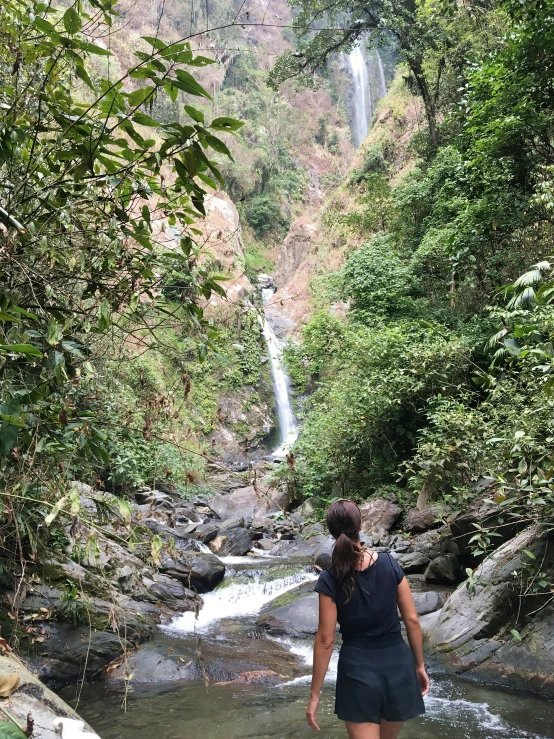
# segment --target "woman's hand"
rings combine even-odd
[[[422,696],[428,695],[430,688],[430,683],[429,678],[426,671],[424,667],[416,669],[416,672]]]
[[[318,725],[316,720],[317,712],[319,704],[319,696],[311,696],[308,703],[306,710],[306,716],[308,725],[313,729],[319,731],[320,729]]]

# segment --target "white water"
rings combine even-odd
[[[356,45],[348,55],[343,57],[348,68],[351,82],[350,101],[350,113],[352,134],[354,146],[357,148],[361,145],[367,134],[372,122],[375,104],[387,94],[386,82],[382,62],[378,50],[373,50],[367,58],[361,45]]]
[[[277,413],[277,424],[279,435],[279,446],[271,455],[277,458],[284,457],[298,437],[298,428],[291,405],[290,380],[283,366],[282,357],[282,346],[273,329],[267,317],[260,318],[264,338],[267,345]],[[264,288],[261,293],[264,304],[268,302],[273,294],[273,288]]]
[[[302,658],[307,667],[312,667],[313,663],[313,644],[310,643],[296,642],[290,639],[282,638],[273,639],[286,647],[290,652]],[[339,651],[336,647],[331,657],[325,679],[326,682],[332,682],[336,681],[338,663]],[[306,684],[311,682],[311,668],[309,673],[284,683],[279,687],[286,687],[291,685]]]
[[[379,98],[385,97],[387,93],[387,89],[384,71],[381,58],[378,51],[376,52],[378,68],[379,84]]]
[[[202,596],[203,605],[196,619],[194,612],[187,612],[177,617],[166,627],[169,631],[189,633],[193,631],[203,631],[216,622],[224,619],[248,616],[257,614],[263,606],[283,594],[303,583],[316,580],[317,576],[312,573],[304,572],[268,581],[264,581],[258,576],[246,582],[233,583]]]
[[[367,65],[362,50],[359,45],[352,49],[346,58],[349,67],[353,90],[352,91],[352,120],[351,122],[354,144],[357,149],[360,146],[368,132],[370,123],[373,115],[370,86],[369,85]]]

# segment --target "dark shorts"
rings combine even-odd
[[[357,723],[371,722],[379,725],[382,719],[393,722],[402,722],[424,713],[425,709],[418,682],[412,652],[399,633],[389,635],[377,641],[365,641],[359,640],[343,643],[339,656],[336,689],[335,712],[340,720]]]

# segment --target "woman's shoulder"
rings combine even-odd
[[[317,592],[335,597],[337,585],[333,567],[322,570],[320,573],[314,589]]]

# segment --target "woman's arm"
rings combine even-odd
[[[404,577],[398,586],[397,593],[397,602],[407,633],[409,643],[415,660],[417,673],[422,695],[426,695],[429,691],[429,679],[426,672],[424,664],[422,631],[409,585],[405,577]]]
[[[319,696],[328,667],[331,655],[333,650],[337,620],[337,609],[332,597],[319,593],[319,617],[318,630],[314,641],[313,660],[313,671],[310,698],[306,711],[306,715],[309,726],[315,730],[319,730],[316,720],[316,716],[319,703]]]

